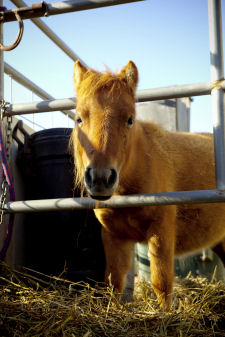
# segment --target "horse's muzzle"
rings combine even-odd
[[[86,187],[92,198],[99,200],[105,200],[110,198],[115,191],[118,185],[118,176],[117,172],[114,168],[110,167],[101,169],[97,168],[95,168],[89,165],[85,170],[84,179]]]

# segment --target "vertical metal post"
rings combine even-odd
[[[13,103],[13,80],[12,76],[9,76],[10,80],[10,103]]]
[[[34,118],[35,120],[34,116],[34,112],[32,115],[32,127],[34,131],[35,129],[34,123],[35,125]],[[32,90],[31,92],[31,100],[33,103],[34,99],[34,94]]]
[[[225,96],[224,91],[219,82],[224,79],[223,51],[222,32],[221,2],[220,0],[208,0],[208,10],[209,28],[210,50],[210,60],[211,80],[215,87],[211,90],[213,118],[214,138],[215,164],[215,168],[217,189],[221,190],[225,190],[225,113],[224,108]]]
[[[4,60],[3,51],[0,50],[0,99],[1,101],[4,97]],[[4,23],[0,24],[0,42],[3,42],[3,24]],[[3,6],[3,0],[0,0],[0,6]]]

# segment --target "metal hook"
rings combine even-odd
[[[24,29],[24,25],[22,20],[18,12],[18,9],[12,11],[14,12],[16,18],[19,23],[19,32],[17,37],[14,43],[8,46],[4,46],[4,45],[0,43],[0,50],[4,51],[8,51],[12,50],[16,48],[20,42],[23,34]]]

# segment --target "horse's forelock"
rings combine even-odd
[[[111,73],[108,69],[105,73],[97,72],[92,70],[88,70],[85,75],[83,79],[81,84],[77,90],[77,95],[82,98],[84,98],[88,96],[92,96],[92,97],[97,95],[101,92],[103,91],[112,92],[116,91],[118,95],[119,94],[124,90],[129,90],[129,88],[124,78],[119,74],[115,74]]]

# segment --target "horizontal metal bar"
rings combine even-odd
[[[93,9],[110,6],[124,4],[140,1],[145,1],[143,0],[93,0],[79,0],[71,1],[73,0],[69,1],[57,2],[50,4],[48,4],[48,15],[53,15],[71,12],[78,11]]]
[[[77,59],[85,66],[87,66],[83,60],[81,60],[81,58],[73,52],[73,50],[64,43],[64,41],[57,36],[41,19],[37,18],[30,19],[42,32],[48,36],[48,38],[52,41],[66,54],[74,61],[78,60]],[[11,0],[11,2],[15,5],[20,8],[23,7],[27,7],[27,4],[22,0]]]
[[[50,100],[54,101],[54,97],[49,94],[26,77],[11,66],[5,62],[4,65],[4,70],[6,74],[10,76],[16,81],[25,87],[30,90],[38,96],[46,100]],[[59,109],[62,112],[67,115],[73,120],[75,115],[73,111],[67,110],[67,111]],[[20,104],[16,104],[16,108],[20,108],[20,114],[24,114],[28,113],[26,111],[24,112],[22,107],[22,112],[21,109],[21,105]],[[22,106],[31,104],[33,108],[34,102],[30,102],[32,103],[26,103],[22,104]],[[29,110],[30,114],[31,110]],[[74,104],[73,107],[74,109]],[[53,110],[48,110],[51,111]]]
[[[189,97],[193,96],[208,95],[210,94],[213,87],[213,83],[209,82],[201,82],[199,83],[195,83],[182,85],[178,85],[158,88],[154,88],[145,90],[141,90],[137,91],[136,98],[137,102],[142,102],[149,101],[166,99],[175,98]],[[225,90],[225,82],[221,84]]]
[[[5,204],[4,209],[6,212],[13,213],[20,213],[43,212],[51,211],[74,210],[105,208],[115,208],[134,207],[145,206],[168,205],[188,204],[203,203],[218,203],[225,202],[225,193],[217,190],[202,190],[200,191],[190,191],[172,192],[152,194],[129,195],[125,196],[115,196],[106,201],[97,201],[90,198],[69,198],[55,199],[33,200],[9,202]]]
[[[142,102],[173,98],[187,97],[210,94],[212,89],[217,85],[220,85],[221,88],[225,89],[225,81],[219,82],[221,83],[206,82],[166,87],[149,89],[147,90],[141,90],[137,91],[136,96],[136,102]],[[51,100],[47,101],[26,103],[15,104],[11,104],[7,106],[6,111],[7,116],[23,114],[43,112],[61,110],[73,109],[76,103],[74,98],[65,98],[63,99]]]
[[[30,7],[26,7],[19,9],[18,13],[23,20],[36,17],[56,15],[59,14],[63,14],[71,12],[86,10],[90,9],[94,9],[102,7],[117,5],[123,4],[140,1],[145,1],[143,0],[76,0],[70,1],[55,2],[50,4],[43,2],[39,4],[35,4]],[[4,12],[0,12],[0,22],[6,22],[15,21],[16,19],[13,11],[6,11]]]
[[[31,17],[36,17],[45,16],[47,13],[47,5],[44,1],[39,3],[33,4],[30,6],[23,7],[18,10],[18,13],[21,19],[27,19]],[[0,21],[1,23],[13,21],[15,21],[18,19],[15,17],[15,13],[14,10],[7,10],[5,11],[1,11],[0,14]]]
[[[25,114],[36,113],[55,111],[62,110],[71,109],[75,108],[75,99],[73,98],[70,98],[66,99],[56,99],[44,101],[33,102],[14,104],[7,104],[4,116],[9,116]],[[74,119],[74,114],[72,113],[70,117]]]

